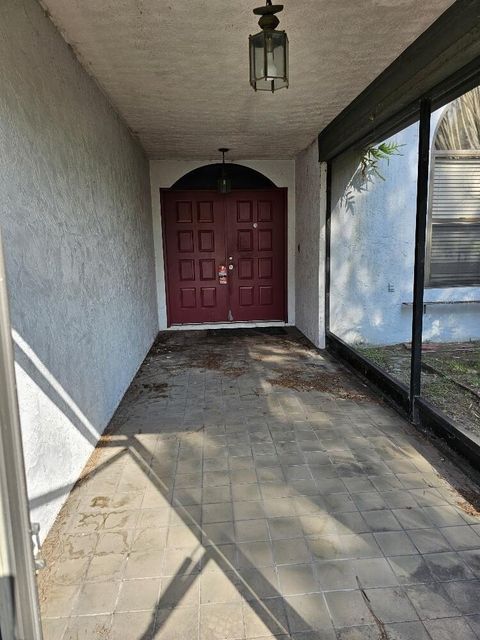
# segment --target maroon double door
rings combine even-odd
[[[166,274],[168,317],[169,324],[285,320],[286,314],[286,189],[250,190],[236,190],[224,195],[211,191],[162,191],[162,211]]]

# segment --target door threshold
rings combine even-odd
[[[256,322],[239,322],[231,321],[233,322],[219,323],[206,323],[178,324],[172,325],[165,330],[169,331],[202,330],[218,329],[247,328],[282,327],[289,326],[293,326],[293,325],[284,321]]]

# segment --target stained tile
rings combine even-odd
[[[450,619],[433,620],[425,621],[425,626],[432,640],[451,640],[451,638],[457,638],[463,640],[477,640],[477,637],[468,623],[468,619],[462,618],[448,618]]]
[[[366,590],[366,594],[370,602],[371,609],[380,620],[385,623],[402,622],[417,620],[418,618],[417,614],[409,599],[401,588],[380,588],[376,589],[370,589]]]
[[[406,585],[411,584],[425,583],[432,582],[434,579],[429,569],[429,567],[424,557],[419,554],[415,555],[399,556],[390,557],[387,559],[400,584]]]
[[[453,602],[463,614],[474,614],[478,613],[478,604],[480,601],[480,581],[472,581],[468,582],[448,582],[443,585],[445,590]]]
[[[458,616],[460,612],[444,589],[443,586],[437,583],[429,583],[406,587],[406,592],[421,619],[425,620]]]
[[[89,616],[79,616],[70,618],[68,625],[61,640],[76,640],[86,638],[105,638],[108,640],[111,638],[112,615],[91,615]],[[49,640],[47,636],[44,640]]]
[[[419,551],[424,554],[433,553],[439,553],[443,551],[450,551],[451,549],[446,539],[438,529],[421,529],[419,530],[413,530],[408,532],[408,535]]]
[[[68,517],[56,532],[61,543],[53,551],[42,607],[47,640],[93,640],[101,635],[110,640],[186,640],[274,640],[336,640],[335,624],[339,640],[377,640],[379,631],[358,585],[362,587],[390,640],[443,640],[447,636],[471,640],[471,632],[480,636],[480,617],[478,613],[480,566],[480,524],[457,508],[454,495],[445,488],[438,453],[426,441],[419,452],[416,432],[389,408],[367,400],[356,402],[313,390],[299,392],[271,384],[280,364],[293,358],[301,370],[308,352],[320,371],[337,372],[337,365],[328,355],[311,351],[293,337],[251,336],[217,342],[214,334],[171,332],[159,354],[150,356],[116,415],[116,443],[102,447],[102,461],[112,460],[76,489],[67,502]],[[222,369],[191,365],[195,357],[201,365],[206,353],[228,366],[233,361],[243,372],[232,376]],[[164,398],[137,393],[138,388],[154,383],[166,384]]]

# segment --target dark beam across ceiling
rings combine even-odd
[[[480,79],[480,0],[458,0],[453,4],[322,131],[318,137],[320,161],[330,160],[346,149],[355,145],[362,146],[382,139],[418,119],[420,99],[430,98],[435,109],[477,84]]]

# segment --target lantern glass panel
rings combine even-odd
[[[274,91],[283,87],[288,87],[288,40],[285,32],[269,30],[261,32],[250,38],[250,81],[252,86],[257,90]]]

